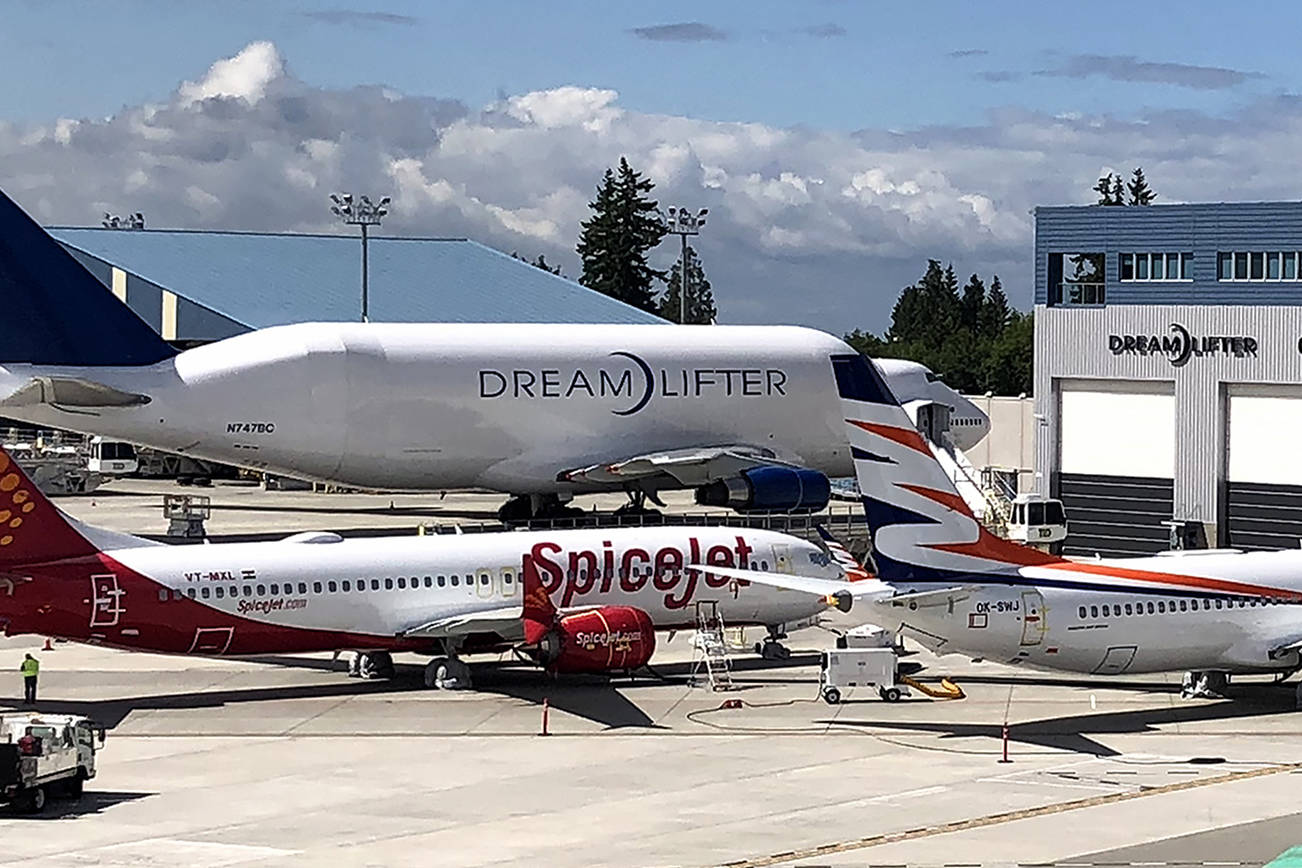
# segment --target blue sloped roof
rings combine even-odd
[[[89,228],[53,227],[47,231],[60,241],[253,328],[308,321],[356,321],[360,314],[360,242],[357,236],[157,230],[129,231]],[[467,239],[371,237],[370,244],[369,308],[371,322],[562,322],[647,323],[664,320]]]

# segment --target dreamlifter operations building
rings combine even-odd
[[[1065,553],[1117,555],[1160,551],[1170,546],[1173,521],[1184,545],[1267,549],[1298,548],[1302,530],[1302,286],[1302,202],[1125,206],[1041,207],[1035,211],[1035,383],[1037,488],[1063,498],[1071,525]]]

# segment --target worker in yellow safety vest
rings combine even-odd
[[[25,705],[35,705],[37,700],[37,685],[40,666],[39,661],[29,653],[25,657],[20,667],[20,671],[24,679],[25,695]]]

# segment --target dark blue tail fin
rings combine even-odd
[[[60,366],[135,366],[152,364],[175,355],[177,351],[93,276],[7,196],[0,191],[0,361]]]

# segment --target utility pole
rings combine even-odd
[[[687,300],[690,277],[688,269],[688,236],[699,236],[701,227],[705,225],[708,208],[702,208],[695,212],[683,207],[669,207],[668,218],[664,221],[669,234],[679,235],[681,242],[680,290],[680,324],[686,323]]]
[[[345,224],[359,226],[361,231],[362,250],[361,301],[361,322],[369,322],[368,263],[368,225],[380,225],[382,218],[387,215],[390,197],[385,196],[376,204],[366,195],[361,195],[355,199],[352,193],[332,193],[329,197],[332,203],[331,210]]]

